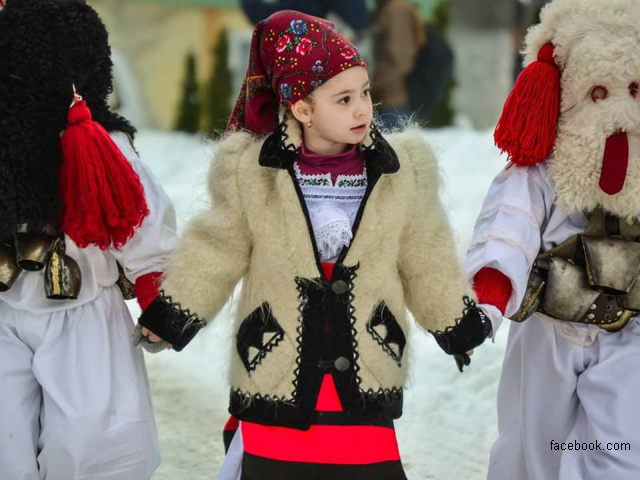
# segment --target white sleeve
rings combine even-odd
[[[153,272],[163,272],[170,257],[178,245],[178,240],[175,211],[170,199],[150,170],[139,158],[125,134],[115,133],[112,138],[125,156],[131,163],[143,186],[147,203],[149,214],[135,232],[133,237],[119,250],[111,247],[110,252],[122,266],[128,279],[133,282],[143,275]]]
[[[546,183],[538,167],[523,168],[512,166],[502,171],[495,179],[489,190],[477,221],[465,265],[468,276],[471,280],[480,269],[487,267],[497,269],[510,279],[512,286],[512,292],[504,316],[509,317],[517,311],[523,299],[531,268],[540,250],[541,244],[541,234],[547,213],[545,208],[549,203],[550,188]],[[495,332],[502,320],[497,315],[489,315],[492,320]]]

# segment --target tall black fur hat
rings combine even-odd
[[[133,135],[135,130],[127,120],[110,111],[106,99],[112,91],[112,65],[106,28],[96,12],[82,0],[7,0],[5,8],[0,11],[0,241],[9,236],[18,223],[56,223],[60,215],[60,205],[58,176],[62,159],[60,139],[73,98],[73,84],[85,99],[93,114],[93,118],[108,131],[121,131]]]

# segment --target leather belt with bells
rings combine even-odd
[[[0,242],[0,293],[8,291],[15,283],[22,272],[36,272],[44,269],[45,293],[47,298],[57,300],[77,299],[80,293],[82,284],[81,271],[76,261],[65,254],[64,234],[56,235],[55,230],[49,226],[35,229],[26,223],[18,226],[12,240]]]

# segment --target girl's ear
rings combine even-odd
[[[311,105],[304,99],[300,99],[295,104],[290,107],[292,114],[296,120],[303,124],[311,123],[311,116],[312,112]]]

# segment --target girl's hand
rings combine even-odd
[[[147,338],[149,342],[154,343],[161,342],[162,340],[159,336],[155,335],[155,334],[145,327],[142,327],[142,335]],[[171,349],[174,347],[170,344],[167,344],[167,349]]]

